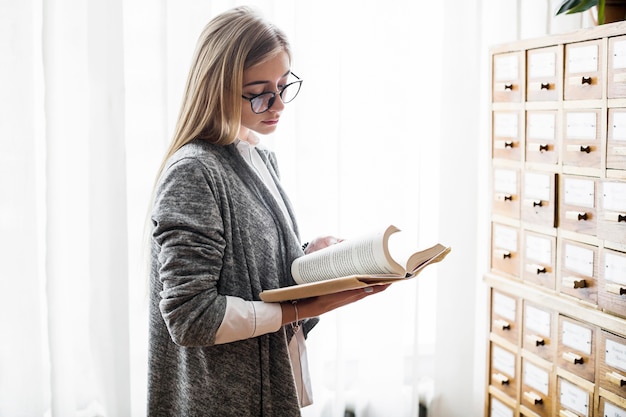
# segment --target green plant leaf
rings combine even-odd
[[[598,0],[564,0],[559,8],[556,13],[556,15],[563,14],[563,13],[570,14],[579,13],[585,11],[598,4]]]

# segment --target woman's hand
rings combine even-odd
[[[335,244],[343,241],[344,239],[337,238],[333,236],[325,236],[321,237],[318,237],[311,241],[310,241],[305,250],[305,254],[308,254]]]
[[[298,316],[298,320],[306,318],[316,317],[340,307],[353,303],[371,295],[384,291],[391,284],[382,284],[369,287],[356,289],[305,299],[297,301]],[[281,305],[283,318],[282,325],[296,321],[296,315],[294,306],[289,302],[283,302]]]

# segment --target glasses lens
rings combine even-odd
[[[284,103],[288,103],[292,101],[298,94],[300,90],[301,85],[301,81],[297,81],[287,85],[282,91],[280,95],[281,95],[281,99]]]
[[[273,103],[274,93],[266,93],[258,96],[252,99],[251,102],[252,110],[256,113],[262,113],[268,110]]]

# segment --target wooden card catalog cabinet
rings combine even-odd
[[[563,158],[563,165],[568,166],[600,169],[600,165],[603,146],[600,136],[600,110],[594,109],[587,110],[564,110]]]
[[[556,101],[561,90],[562,86],[562,50],[559,46],[548,47],[528,50],[527,55],[527,101]]]
[[[564,100],[581,100],[598,99],[602,98],[602,86],[603,82],[602,72],[600,64],[602,60],[602,46],[601,42],[597,40],[575,43],[565,45],[565,64],[564,87]]]
[[[523,348],[528,351],[548,361],[553,362],[556,354],[556,345],[553,341],[553,333],[555,316],[549,311],[528,302],[524,302],[523,328],[522,332],[523,340]]]
[[[597,277],[598,247],[580,242],[564,239],[560,240],[561,247],[560,292],[571,296],[594,305],[598,304],[598,281]]]
[[[598,303],[601,308],[606,311],[621,317],[626,317],[626,253],[607,248],[601,248],[600,252],[599,269],[599,286]]]
[[[498,223],[493,223],[492,228],[492,247],[491,266],[493,270],[510,276],[520,278],[520,257],[519,253],[520,241],[520,232],[518,228]]]
[[[626,244],[626,181],[614,181],[605,179],[600,182],[600,187],[598,225],[598,237],[613,242],[622,244]]]
[[[565,230],[592,235],[596,235],[597,231],[596,188],[597,179],[589,177],[565,175],[561,175],[560,180],[559,194],[560,198],[559,211],[559,226]]]
[[[493,124],[492,128],[493,136],[493,148],[492,153],[494,158],[498,158],[519,161],[521,157],[521,129],[522,125],[521,118],[521,112],[515,111],[493,111]]]
[[[626,399],[626,339],[602,330],[600,334],[599,365],[599,372],[598,379],[600,383],[600,387],[620,396]]]
[[[526,123],[526,147],[525,149],[527,162],[551,164],[557,164],[558,160],[559,151],[556,145],[558,132],[557,120],[558,114],[558,110],[533,110],[527,112]]]
[[[526,170],[523,176],[522,201],[521,203],[522,221],[549,227],[556,227],[557,198],[556,193],[556,174],[550,173]]]
[[[510,168],[498,167],[493,167],[493,199],[492,208],[494,213],[516,219],[520,219],[520,192],[521,182],[519,178],[519,170]]]
[[[530,231],[524,231],[523,257],[523,265],[522,269],[523,277],[523,281],[529,283],[543,287],[551,290],[555,290],[556,286],[555,278],[556,238],[552,236],[547,235]]]
[[[588,381],[594,382],[595,376],[595,348],[594,327],[576,320],[559,315],[559,345],[557,351],[557,363],[559,367],[568,371]]]
[[[599,415],[603,417],[626,417],[626,404],[621,407],[609,401],[600,396]]]
[[[608,75],[607,86],[607,92],[608,98],[622,98],[626,97],[626,36],[610,37],[608,43],[608,67],[607,71]]]
[[[493,342],[491,344],[491,385],[504,393],[512,399],[518,399],[519,381],[517,369],[517,357],[515,353]]]
[[[537,364],[532,362],[527,358],[522,358],[522,368],[521,403],[537,415],[544,417],[552,417],[552,401],[554,397],[555,382],[551,381],[551,377],[550,370]]]
[[[491,300],[491,332],[505,339],[515,345],[517,345],[519,340],[519,329],[518,308],[519,300],[512,296],[493,289]]]
[[[525,78],[523,72],[522,54],[519,52],[498,54],[493,56],[492,93],[494,102],[521,102],[523,97],[523,90],[524,83],[521,81]]]
[[[586,389],[564,378],[559,376],[557,381],[558,399],[557,409],[559,417],[593,417],[593,393]]]
[[[626,108],[609,108],[608,113],[607,142],[606,147],[606,165],[607,169],[618,170],[626,170]]]

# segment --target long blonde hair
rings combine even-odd
[[[240,128],[243,75],[244,70],[267,60],[284,50],[291,59],[291,50],[285,33],[262,17],[252,7],[240,6],[229,10],[213,18],[204,28],[198,41],[187,80],[182,103],[172,141],[161,164],[159,174],[163,169],[168,158],[184,145],[194,139],[199,138],[220,145],[227,145],[233,143]]]

